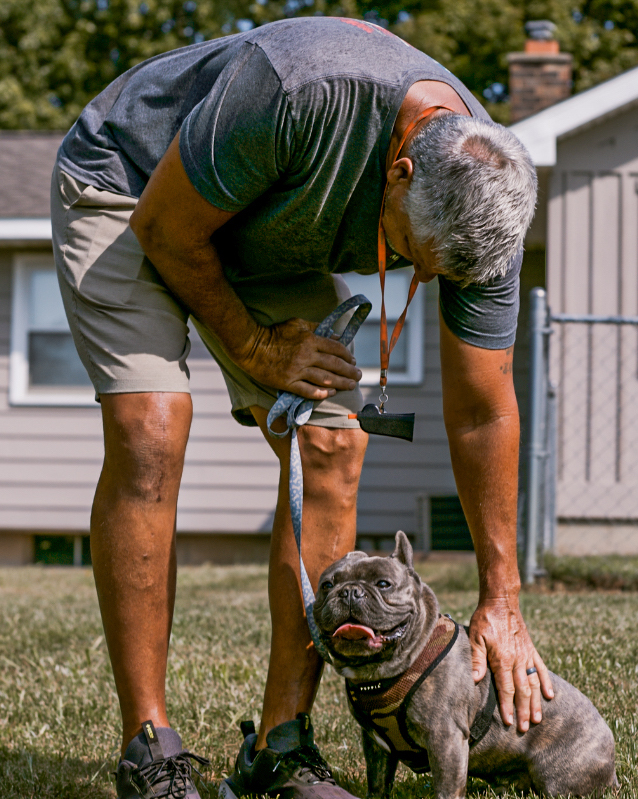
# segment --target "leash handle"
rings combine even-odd
[[[302,597],[311,637],[316,649],[323,659],[331,664],[331,656],[321,637],[313,615],[315,595],[303,561],[301,546],[303,505],[303,472],[297,433],[297,429],[309,420],[315,401],[301,397],[290,392],[279,392],[278,398],[270,410],[267,419],[267,427],[270,435],[277,438],[283,438],[291,432],[289,492],[292,524],[299,555]],[[361,325],[368,315],[372,306],[369,300],[363,295],[359,294],[346,300],[322,321],[315,330],[315,334],[326,338],[334,336],[333,327],[342,316],[354,308],[356,309],[339,339],[346,346],[352,341]],[[272,430],[272,423],[285,414],[286,416],[286,429],[283,433]]]

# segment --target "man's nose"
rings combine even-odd
[[[365,593],[362,587],[357,585],[353,585],[349,586],[344,586],[339,593],[340,598],[347,599],[360,599],[364,597]]]

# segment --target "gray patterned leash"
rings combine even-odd
[[[284,438],[291,431],[290,472],[289,483],[290,505],[293,529],[299,554],[302,592],[303,601],[311,637],[318,652],[327,662],[331,662],[330,654],[322,640],[313,615],[315,596],[302,558],[301,545],[303,501],[303,474],[297,433],[297,429],[309,420],[315,402],[289,392],[280,392],[278,398],[268,414],[267,423],[269,434],[277,438]],[[313,333],[328,338],[334,335],[333,327],[342,316],[353,308],[357,309],[338,340],[346,346],[352,341],[359,328],[368,315],[372,307],[370,301],[362,294],[350,298],[340,305],[320,323]],[[281,433],[273,430],[271,426],[275,420],[286,413],[287,429]]]

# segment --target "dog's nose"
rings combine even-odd
[[[357,585],[352,585],[350,586],[346,586],[342,588],[339,594],[340,598],[347,599],[360,599],[364,597],[365,593],[362,587]]]

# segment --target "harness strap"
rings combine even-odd
[[[488,666],[489,682],[489,688],[486,703],[482,709],[475,718],[470,730],[470,749],[484,738],[492,724],[494,711],[497,704],[497,699],[494,681],[494,675]]]
[[[356,684],[346,679],[347,690],[366,711],[381,711],[389,705],[395,705],[412,696],[414,692],[450,650],[458,637],[458,626],[453,620],[441,615],[436,625],[416,659],[405,671],[394,677],[369,683],[360,683]]]
[[[308,421],[312,413],[314,401],[291,393],[279,391],[277,400],[270,410],[267,419],[267,427],[270,435],[277,438],[284,438],[291,431],[290,470],[289,483],[290,507],[293,529],[299,554],[302,595],[306,616],[312,640],[317,650],[324,660],[331,663],[330,653],[323,642],[313,615],[313,607],[315,596],[303,561],[301,547],[303,500],[303,473],[297,433],[297,429]],[[353,309],[356,309],[340,337],[339,341],[346,346],[352,341],[359,328],[371,310],[371,303],[364,295],[360,294],[346,300],[322,321],[314,331],[315,335],[329,338],[334,335],[333,327],[342,316]],[[286,414],[286,430],[278,433],[272,429],[273,421]]]
[[[407,723],[407,711],[412,698],[424,681],[449,652],[458,638],[460,625],[448,617],[441,617],[435,629],[418,657],[406,671],[394,678],[356,685],[346,679],[346,692],[352,712],[356,720],[394,755],[416,773],[422,773],[430,770],[429,759],[426,750],[417,743],[410,734]],[[486,703],[476,716],[470,728],[469,741],[470,748],[474,747],[488,732],[496,705],[496,695],[492,673],[488,670],[489,689]],[[440,645],[445,638],[444,646]]]
[[[485,679],[489,677],[488,694],[486,702],[475,718],[470,730],[470,747],[476,745],[487,733],[491,725],[493,718],[493,714],[497,704],[497,698],[493,674],[488,664],[487,673]],[[465,633],[469,635],[469,626],[464,626]]]
[[[407,709],[414,694],[451,649],[458,637],[459,626],[447,616],[440,616],[438,622],[415,661],[401,674],[391,679],[355,685],[346,679],[346,689],[351,708],[356,720],[377,738],[385,742],[386,748],[417,773],[429,771],[429,762],[426,751],[410,735],[407,724]]]

